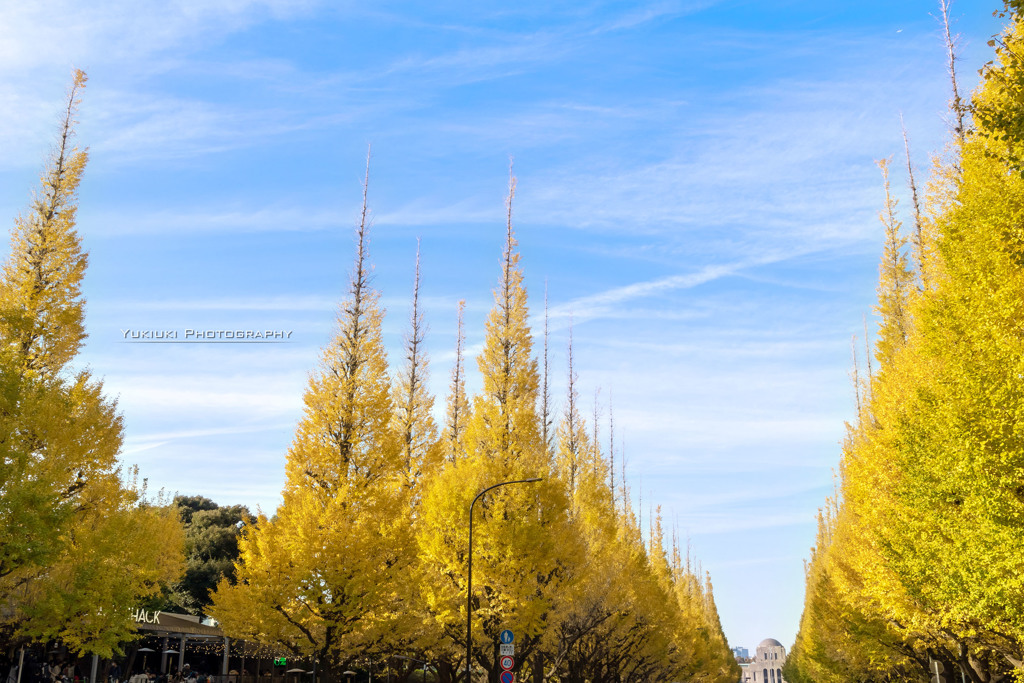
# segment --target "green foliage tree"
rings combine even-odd
[[[88,486],[83,492],[74,526],[63,538],[64,543],[61,554],[30,581],[26,582],[14,599],[18,606],[19,632],[37,641],[60,640],[73,651],[111,657],[124,643],[136,639],[138,634],[128,608],[156,595],[182,573],[182,533],[179,521],[160,500],[148,502],[144,489],[131,484],[127,486],[113,478]]]
[[[220,506],[204,496],[179,496],[174,497],[171,509],[180,519],[184,529],[185,547],[185,571],[180,581],[167,589],[166,594],[156,601],[158,608],[170,611],[182,611],[193,614],[205,614],[211,603],[210,595],[222,578],[232,583],[235,577],[234,564],[239,558],[238,540],[242,529],[256,521],[246,506]]]

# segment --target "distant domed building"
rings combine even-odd
[[[757,647],[755,656],[750,662],[741,665],[743,672],[742,683],[786,683],[781,672],[786,659],[786,651],[780,642],[771,638],[763,640]]]

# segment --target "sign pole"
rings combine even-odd
[[[509,629],[503,629],[499,636],[499,663],[502,671],[499,677],[500,683],[515,683],[515,675],[512,670],[515,664],[514,655],[514,643],[515,637],[513,632]]]

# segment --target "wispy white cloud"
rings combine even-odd
[[[796,452],[797,445],[803,448],[809,445],[832,442],[837,444],[843,430],[841,416],[829,414],[803,417],[787,417],[785,409],[759,416],[739,414],[722,414],[723,402],[716,396],[706,398],[714,406],[709,410],[681,415],[672,407],[658,412],[650,409],[641,411],[621,409],[616,414],[616,421],[624,433],[642,435],[649,448],[657,443],[661,456],[659,462],[650,462],[649,467],[670,471],[681,466],[729,470],[739,463],[739,459],[715,462],[712,454],[724,452],[742,453],[754,448],[785,443],[794,448],[794,455],[813,462],[821,462],[821,453]],[[737,401],[752,402],[753,398],[738,397]],[[664,452],[675,450],[677,455],[673,458]],[[835,452],[827,455],[831,459],[838,451],[838,445]]]
[[[695,514],[681,520],[691,535],[696,536],[706,536],[733,533],[741,531],[764,530],[801,525],[812,526],[814,522],[803,509],[797,511],[781,513],[777,512],[765,514],[763,512],[747,515],[731,513],[711,513]]]
[[[786,253],[765,253],[740,261],[707,265],[694,272],[672,275],[613,288],[597,293],[576,298],[549,308],[548,314],[551,319],[559,322],[556,328],[564,326],[569,319],[579,322],[605,317],[619,317],[621,308],[626,304],[633,306],[636,300],[676,291],[690,289],[727,277],[738,275],[747,269],[801,256],[804,252],[797,251]],[[534,326],[542,324],[544,313],[536,313],[533,322]]]
[[[687,2],[676,0],[650,3],[644,6],[631,10],[593,29],[592,33],[596,34],[636,28],[652,21],[689,15],[720,4],[721,0],[691,0]]]
[[[173,3],[153,0],[111,0],[101,3],[83,3],[72,0],[39,0],[25,3],[5,3],[0,6],[0,72],[23,70],[42,65],[63,65],[72,59],[82,62],[117,62],[138,63],[145,57],[172,48],[200,45],[204,42],[242,29],[257,21],[268,18],[281,19],[306,12],[318,3],[305,0],[177,0]]]
[[[798,555],[786,555],[780,556],[751,557],[734,560],[719,560],[709,565],[708,569],[720,569],[742,567],[750,567],[777,564],[795,564],[799,565],[805,558]]]
[[[126,443],[131,444],[137,443],[146,444],[145,449],[169,443],[174,440],[202,438],[202,437],[256,433],[266,431],[272,431],[292,428],[294,424],[290,422],[270,424],[265,423],[204,429],[179,430],[167,432],[134,434]]]
[[[374,219],[375,225],[384,226],[392,225],[417,226],[453,225],[469,223],[501,223],[502,209],[500,205],[496,207],[490,203],[478,198],[471,198],[457,201],[451,204],[438,204],[435,200],[420,198],[391,210],[376,213]]]
[[[148,235],[202,233],[284,232],[318,230],[351,226],[353,212],[325,207],[311,209],[294,206],[273,205],[255,209],[238,208],[225,210],[222,205],[184,210],[163,210],[151,209],[145,212],[123,211],[115,213],[91,212],[84,213],[81,221],[92,227],[92,233],[99,237],[106,237],[122,235]]]
[[[231,367],[241,365],[223,350],[218,354],[201,350],[187,355],[198,359],[199,363],[184,364],[180,361],[167,361],[161,370],[151,365],[148,372],[110,373],[104,379],[106,391],[118,399],[119,408],[129,417],[129,441],[136,442],[145,434],[150,441],[172,441],[184,438],[187,432],[193,431],[210,436],[221,434],[244,433],[273,424],[289,424],[302,413],[302,397],[308,370],[315,363],[308,361],[305,365],[289,364],[277,370],[255,372],[251,356],[247,373],[232,372]],[[274,355],[264,352],[263,356],[268,366]],[[223,370],[214,366],[218,359],[222,360]],[[180,429],[187,424],[191,429]]]
[[[86,94],[88,116],[83,117],[81,129],[94,153],[120,163],[137,163],[145,159],[184,159],[257,144],[261,141],[295,131],[338,123],[338,114],[289,111],[218,104],[202,100],[169,96],[141,85],[154,74],[187,70],[191,64],[189,55],[209,48],[229,36],[264,21],[281,21],[307,15],[320,0],[178,0],[169,3],[150,0],[112,0],[101,3],[83,3],[72,0],[43,0],[23,3],[0,3],[0,142],[6,153],[0,165],[10,167],[41,164],[37,142],[48,138],[55,127],[55,117],[73,66],[108,78],[91,82]],[[270,64],[252,65],[252,74],[267,73]]]
[[[860,47],[868,61],[860,73],[819,80],[783,78],[712,101],[697,108],[664,112],[676,122],[662,121],[662,125],[676,132],[636,150],[636,162],[608,164],[600,154],[585,153],[540,176],[521,182],[520,216],[527,221],[620,233],[674,234],[677,241],[685,243],[687,234],[706,242],[744,236],[757,242],[843,244],[872,235],[880,185],[870,159],[900,150],[898,110],[928,100],[941,110],[941,93],[918,54],[908,54],[905,73],[884,73],[889,65],[866,45]]]
[[[606,315],[616,306],[636,299],[667,291],[691,288],[729,275],[740,269],[745,264],[710,265],[695,273],[675,275],[644,282],[639,282],[583,297],[549,308],[548,315],[552,320],[569,319],[581,322]],[[536,314],[534,325],[541,322],[543,318],[542,314]]]
[[[126,441],[124,448],[122,450],[122,456],[130,456],[167,445],[170,442],[166,441],[148,442],[135,443],[131,441]]]
[[[90,99],[89,125],[85,130],[95,139],[90,148],[108,164],[136,164],[151,159],[188,159],[266,144],[291,134],[340,125],[352,117],[351,112],[323,113],[319,111],[299,108],[289,109],[266,106],[216,103],[135,91],[116,91],[107,88]]]
[[[255,208],[239,206],[232,207],[230,201],[182,210],[119,211],[115,213],[83,211],[82,222],[90,227],[90,233],[98,237],[111,237],[123,235],[162,235],[166,234],[290,232],[351,229],[355,224],[358,207],[355,203],[335,208],[322,202],[311,207],[307,201],[290,203],[281,201]],[[381,212],[371,212],[373,226],[381,228],[392,226],[448,226],[485,223],[501,224],[502,214],[501,204],[496,207],[478,198],[456,200],[451,203],[440,203],[438,199],[424,197]]]
[[[673,511],[683,517],[702,511],[736,507],[740,503],[746,508],[757,507],[777,502],[781,499],[792,499],[810,494],[822,494],[823,488],[819,483],[799,484],[781,481],[772,486],[764,486],[761,480],[739,479],[725,490],[709,491],[687,491],[676,498],[673,505]]]
[[[138,412],[144,405],[146,411],[170,410],[179,414],[183,412],[197,413],[216,410],[218,414],[245,414],[264,417],[296,414],[301,404],[301,398],[294,395],[285,396],[269,391],[219,390],[208,387],[195,388],[163,386],[158,388],[147,381],[145,386],[117,386],[121,391],[120,402],[122,406],[130,406]]]
[[[328,298],[312,295],[291,296],[216,298],[134,300],[133,299],[105,300],[94,306],[101,313],[112,311],[122,312],[135,311],[285,311],[335,311],[339,302]]]
[[[378,78],[401,76],[414,76],[418,86],[443,84],[449,87],[459,84],[463,85],[485,80],[496,80],[512,74],[522,72],[539,63],[550,61],[569,51],[571,47],[564,35],[556,32],[541,31],[531,34],[514,36],[506,44],[469,47],[437,55],[412,55],[401,57],[370,78],[374,81]]]
[[[26,88],[21,84],[0,77],[0,124],[0,147],[5,151],[0,160],[0,167],[30,167],[42,168],[47,147],[53,144],[57,123],[58,102],[48,100],[35,89]],[[55,93],[60,93],[58,85]]]
[[[171,442],[125,458],[136,463],[141,477],[148,479],[150,486],[158,485],[164,490],[173,494],[206,496],[223,505],[242,504],[255,511],[258,506],[271,515],[280,502],[280,494],[284,479],[283,465],[287,442],[281,443],[278,449],[269,452],[260,440],[251,439],[242,441],[236,439],[232,442],[206,443],[198,441]]]

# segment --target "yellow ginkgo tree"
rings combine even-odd
[[[212,612],[229,634],[287,649],[297,655],[313,658],[322,669],[338,674],[358,658],[390,648],[401,621],[409,616],[406,575],[413,562],[409,469],[395,418],[387,361],[381,335],[382,315],[378,293],[371,287],[368,254],[368,212],[364,185],[362,216],[357,232],[357,252],[347,299],[341,306],[335,338],[324,350],[304,396],[304,412],[287,456],[283,501],[273,518],[262,517],[242,534],[234,586],[223,580],[215,593]]]
[[[29,212],[16,220],[9,254],[0,275],[0,583],[0,616],[22,635],[43,640],[59,638],[76,651],[110,655],[124,642],[136,636],[129,609],[177,578],[183,569],[183,535],[177,517],[162,507],[149,504],[135,482],[123,480],[118,458],[123,439],[123,424],[114,401],[104,395],[102,382],[71,365],[86,335],[81,285],[88,262],[76,226],[78,189],[89,154],[74,145],[76,116],[87,76],[76,70],[64,105],[56,144]]]
[[[937,162],[925,208],[924,253],[927,272],[918,291],[907,286],[907,263],[889,200],[883,217],[887,241],[879,288],[878,371],[865,383],[864,403],[844,448],[839,506],[827,519],[827,545],[816,550],[808,577],[808,593],[793,673],[804,680],[888,680],[899,669],[908,676],[934,674],[934,661],[971,683],[992,683],[1024,675],[1024,494],[1024,335],[1021,324],[1024,314],[1024,128],[1020,105],[1024,76],[1024,3],[1012,0],[1005,4],[1006,30],[991,41],[997,52],[973,98],[974,125],[959,126],[947,160]]]
[[[551,637],[550,625],[569,576],[566,565],[577,543],[568,526],[568,501],[562,481],[552,476],[554,469],[543,444],[536,410],[539,378],[528,320],[528,304],[511,219],[514,179],[510,182],[507,230],[499,285],[494,292],[494,306],[488,316],[483,350],[476,362],[482,378],[482,392],[471,399],[470,412],[462,437],[463,457],[451,462],[428,484],[424,497],[419,538],[421,558],[428,571],[423,588],[425,601],[452,652],[465,648],[469,506],[478,492],[498,482],[541,477],[538,483],[502,487],[486,495],[474,512],[473,660],[471,666],[485,669],[493,679],[499,673],[497,633],[506,628],[516,632],[517,667],[545,647],[545,639]]]

